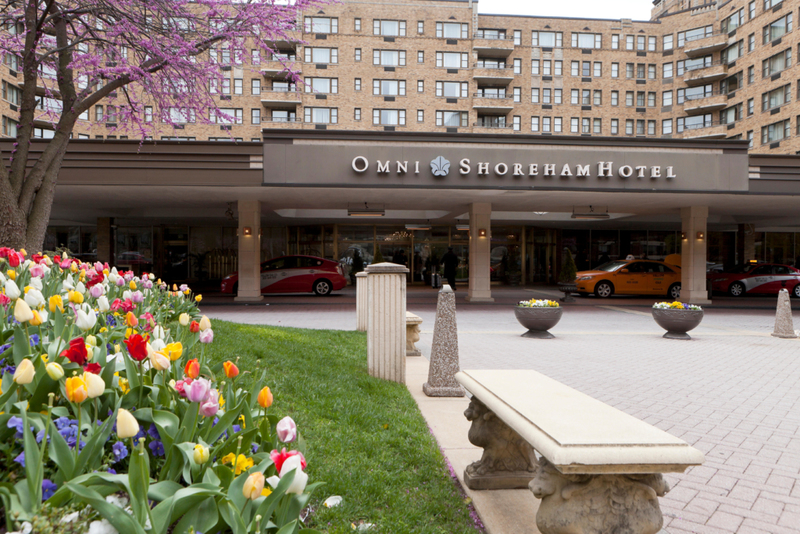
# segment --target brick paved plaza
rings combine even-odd
[[[703,323],[692,333],[693,341],[662,340],[663,331],[653,321],[648,307],[652,300],[636,299],[581,299],[566,309],[561,323],[553,329],[556,340],[523,339],[510,305],[522,298],[555,296],[554,292],[517,290],[505,290],[494,305],[469,305],[458,301],[459,346],[462,369],[534,369],[682,438],[705,453],[707,462],[680,475],[665,475],[673,489],[661,501],[666,531],[671,534],[694,533],[800,533],[800,341],[771,338],[775,310],[762,309],[775,303],[771,299],[743,301],[754,308],[707,308]],[[313,328],[355,329],[355,304],[351,294],[328,299],[267,299],[269,306],[204,306],[204,311],[212,317],[241,322]],[[407,308],[423,318],[421,341],[417,344],[425,356],[429,356],[435,313],[435,292],[411,289]],[[795,326],[800,328],[800,316],[795,312]]]

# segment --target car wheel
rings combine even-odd
[[[332,285],[330,281],[326,279],[320,279],[314,282],[313,291],[316,295],[324,296],[329,295],[332,291]]]
[[[681,286],[679,283],[674,283],[669,287],[667,295],[668,297],[673,299],[676,300],[680,298],[680,294]]]
[[[798,285],[795,285],[792,291],[792,295],[796,298],[800,298],[800,283],[796,284]]]
[[[607,298],[614,294],[614,288],[612,283],[607,281],[600,281],[595,287],[595,295],[601,298]]]
[[[736,297],[740,297],[744,295],[746,291],[745,286],[740,282],[733,282],[730,286],[728,291],[730,295]]]

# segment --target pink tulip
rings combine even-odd
[[[119,287],[121,287],[125,285],[125,281],[122,277],[118,277],[116,281],[116,285]]]
[[[103,295],[104,291],[102,284],[95,284],[89,290],[92,297],[97,298],[98,298]]]
[[[295,441],[297,436],[297,428],[295,423],[292,418],[287,416],[280,420],[276,426],[276,431],[281,442],[288,443]]]
[[[205,417],[211,417],[215,415],[219,409],[218,394],[217,390],[211,390],[208,400],[201,403],[199,410],[199,413]]]
[[[213,330],[210,328],[200,332],[199,339],[200,343],[212,343],[214,334],[213,335]]]
[[[103,263],[99,262],[95,262],[94,267],[95,271],[99,273],[103,271],[104,270],[104,266]]]
[[[32,277],[42,278],[44,275],[44,268],[40,265],[37,264],[30,267],[30,273]]]
[[[135,303],[139,303],[143,302],[144,298],[142,292],[137,290],[137,291],[133,292],[131,296],[131,300]]]
[[[69,269],[72,262],[71,259],[66,259],[61,262],[60,267],[63,269]]]
[[[210,397],[211,388],[210,383],[207,379],[200,378],[202,379],[193,380],[191,384],[185,384],[184,389],[187,399],[192,402],[206,402]]]

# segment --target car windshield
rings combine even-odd
[[[627,261],[612,261],[599,266],[595,270],[605,271],[608,272],[612,272],[617,270],[628,263]]]

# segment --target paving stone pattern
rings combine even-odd
[[[684,439],[705,453],[706,463],[678,475],[665,475],[672,489],[661,501],[666,531],[672,534],[697,533],[782,534],[800,531],[800,340],[772,338],[775,311],[753,310],[707,309],[703,324],[692,332],[692,341],[661,339],[663,331],[655,324],[647,308],[612,299],[602,304],[567,306],[561,323],[551,330],[557,337],[551,341],[519,337],[524,332],[509,306],[462,305],[459,300],[458,313],[460,359],[462,369],[534,369]],[[236,307],[206,309],[211,316],[235,321],[315,328],[354,329],[355,305],[345,301],[325,305],[303,304],[244,309]],[[434,325],[435,301],[407,305],[429,325]],[[426,357],[430,356],[432,329],[423,329],[418,346]]]

